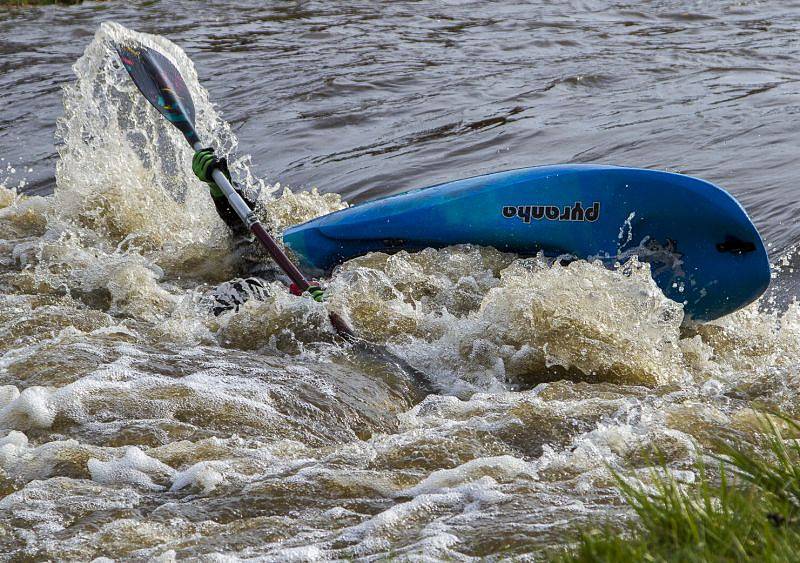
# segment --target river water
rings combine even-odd
[[[800,4],[788,2],[547,2],[491,4],[479,2],[153,2],[5,9],[0,15],[0,444],[0,550],[5,560],[173,560],[530,559],[567,542],[585,524],[629,517],[610,470],[648,481],[657,457],[680,479],[692,481],[694,464],[722,437],[756,442],[757,408],[778,408],[799,416],[800,310],[792,303],[798,284],[794,264],[800,61]],[[191,152],[176,132],[144,102],[109,49],[109,40],[135,36],[173,59],[189,82],[198,112],[198,128],[231,158],[234,175],[260,198],[259,214],[274,231],[352,203],[429,184],[513,167],[566,162],[621,164],[689,173],[722,185],[743,203],[767,242],[775,272],[773,288],[759,303],[702,327],[683,325],[681,307],[663,297],[643,267],[612,271],[584,261],[555,265],[471,246],[350,260],[332,275],[326,305],[291,296],[276,281],[265,299],[218,318],[209,314],[208,291],[243,270],[228,234],[190,168]],[[334,337],[325,307],[345,315],[365,341],[348,345]]]

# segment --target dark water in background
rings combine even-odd
[[[719,438],[758,444],[756,404],[800,416],[800,307],[788,304],[795,285],[796,148],[800,133],[798,78],[800,4],[787,2],[515,3],[240,3],[110,2],[0,11],[0,199],[0,558],[82,560],[103,556],[126,560],[261,558],[265,560],[529,560],[569,541],[582,525],[628,518],[609,468],[648,483],[656,451],[676,479],[692,482],[696,461],[715,449]],[[267,298],[221,318],[209,315],[208,291],[237,271],[229,239],[202,186],[188,172],[189,151],[174,131],[143,101],[105,47],[131,31],[99,24],[111,21],[175,41],[195,63],[203,86],[252,159],[252,172],[270,182],[329,193],[265,196],[269,224],[284,225],[338,206],[335,193],[352,202],[476,174],[541,163],[592,162],[665,169],[697,175],[731,190],[750,212],[781,269],[773,291],[785,307],[776,312],[754,306],[704,326],[682,327],[679,306],[663,297],[645,270],[613,271],[581,261],[550,265],[472,247],[362,257],[344,264],[329,281],[326,305],[289,295],[279,283],[269,287]],[[333,337],[325,307],[344,313],[369,343],[344,344]],[[197,85],[189,80],[203,126],[229,136]],[[156,40],[186,74],[192,67],[175,46]],[[433,395],[417,378],[421,372],[438,391]],[[53,142],[59,118],[60,155]],[[25,178],[24,198],[12,192]]]
[[[55,119],[63,113],[59,86],[73,79],[70,69],[101,21],[113,20],[140,31],[165,35],[180,45],[197,65],[202,83],[239,137],[241,150],[252,154],[257,174],[292,187],[317,187],[355,201],[486,172],[539,164],[593,162],[663,169],[695,175],[724,186],[742,202],[775,252],[798,241],[795,225],[800,63],[800,4],[792,2],[547,2],[486,4],[482,2],[218,2],[198,8],[195,2],[172,2],[111,2],[5,11],[0,19],[0,105],[0,152],[14,164],[21,160],[34,169],[27,175],[32,193],[52,191],[55,153],[52,142]]]

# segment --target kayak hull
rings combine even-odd
[[[315,272],[326,272],[348,259],[374,251],[419,250],[428,247],[438,248],[466,242],[530,256],[541,251],[550,256],[569,255],[585,259],[599,258],[610,263],[634,255],[650,263],[654,279],[667,297],[684,304],[686,314],[696,320],[712,320],[742,307],[760,297],[770,282],[770,267],[761,237],[740,204],[722,189],[706,181],[683,175],[652,170],[596,165],[564,165],[527,168],[469,178],[391,196],[351,207],[288,229],[282,239],[300,257],[303,266]]]

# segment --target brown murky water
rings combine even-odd
[[[478,3],[217,3],[208,7],[189,2],[99,3],[0,12],[0,150],[3,170],[0,206],[0,551],[5,559],[129,560],[531,559],[564,542],[582,522],[626,515],[608,467],[646,478],[656,450],[682,479],[692,480],[692,464],[723,433],[751,440],[757,404],[778,407],[799,416],[800,310],[794,303],[795,191],[798,103],[798,4],[658,2],[649,5],[590,2],[485,5]],[[234,174],[260,196],[260,214],[275,230],[363,199],[502,168],[558,162],[602,162],[682,171],[719,183],[738,196],[760,228],[776,266],[775,288],[759,304],[702,327],[682,327],[680,306],[664,298],[642,267],[627,274],[582,261],[559,266],[476,247],[368,256],[346,263],[332,276],[327,305],[291,296],[276,281],[265,300],[218,318],[209,314],[208,292],[243,268],[202,184],[193,179],[184,141],[143,101],[108,49],[108,40],[133,33],[110,20],[144,33],[180,66],[197,101],[199,128],[235,159]],[[334,337],[324,307],[346,315],[366,341],[346,345]]]

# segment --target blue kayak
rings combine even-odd
[[[283,236],[284,243],[296,253],[305,267],[315,273],[326,272],[348,259],[374,251],[393,252],[470,243],[531,256],[541,251],[550,256],[568,255],[583,259],[600,259],[610,263],[635,255],[650,264],[653,278],[668,298],[684,304],[685,314],[697,321],[711,320],[734,311],[756,300],[769,285],[770,268],[763,242],[741,205],[723,189],[695,177],[659,171],[600,165],[559,165],[527,168],[469,178],[403,193],[357,205],[287,229]]]

